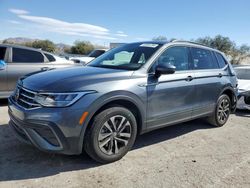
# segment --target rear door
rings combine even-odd
[[[5,94],[1,93],[4,92],[8,91],[7,84],[7,69],[4,69],[0,70],[0,96]],[[7,47],[0,47],[0,60],[6,61],[5,62],[6,63],[7,63],[6,60],[7,60]]]
[[[8,89],[10,90],[14,90],[17,80],[21,77],[25,75],[33,72],[37,72],[45,69],[52,68],[53,68],[53,64],[49,62],[45,61],[45,57],[41,52],[34,50],[22,48],[13,47],[11,51],[11,59],[7,66],[7,71]]]
[[[215,108],[216,103],[219,95],[222,90],[223,84],[223,78],[224,74],[222,68],[221,70],[219,66],[216,58],[213,52],[207,49],[191,47],[192,57],[192,61],[195,77],[195,84],[196,94],[194,95],[195,103],[194,107],[193,114],[194,117],[203,115],[211,113]]]

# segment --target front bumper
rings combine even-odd
[[[79,120],[85,108],[77,108],[73,106],[65,108],[41,108],[32,110],[28,110],[24,109],[16,104],[10,97],[9,99],[9,110],[8,110],[10,118],[9,126],[13,129],[19,139],[24,142],[32,145],[43,151],[51,152],[55,153],[72,154],[80,154],[82,151],[82,146],[80,136],[81,138],[81,131],[83,125],[79,125]]]

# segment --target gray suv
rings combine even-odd
[[[102,163],[112,162],[121,159],[132,147],[138,135],[159,128],[198,118],[207,118],[212,125],[223,126],[227,121],[230,114],[236,108],[236,99],[237,81],[234,71],[221,52],[204,46],[189,42],[177,41],[168,43],[151,41],[126,44],[111,50],[94,60],[86,67],[51,70],[32,75],[19,81],[15,91],[9,99],[9,105],[10,125],[19,138],[25,142],[31,144],[44,151],[68,154],[80,154],[83,149],[94,159]]]
[[[15,88],[18,78],[33,72],[42,71],[49,69],[62,68],[64,67],[75,66],[74,62],[65,59],[57,56],[53,54],[37,49],[20,46],[12,45],[1,44],[0,47],[0,98],[8,98]]]

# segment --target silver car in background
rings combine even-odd
[[[17,80],[21,77],[28,74],[35,72],[44,71],[50,69],[61,68],[65,67],[76,66],[73,61],[70,61],[66,59],[44,51],[32,48],[18,46],[1,44],[0,47],[0,58],[1,62],[0,69],[0,98],[7,98],[13,91],[16,85]]]
[[[242,109],[242,110],[246,109],[250,110],[250,65],[246,65],[248,66],[239,66],[234,68],[235,71],[237,75],[238,81],[239,94],[238,97],[237,109]]]

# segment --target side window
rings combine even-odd
[[[44,54],[47,58],[49,61],[50,62],[55,62],[57,60],[50,54],[44,53]]]
[[[193,59],[193,65],[194,69],[215,69],[219,68],[218,63],[217,63],[215,58],[213,58],[212,53],[211,51],[199,48],[191,48],[192,55]]]
[[[17,48],[12,48],[12,62],[15,63],[40,63],[44,62],[44,56],[39,52],[25,49]]]
[[[220,53],[217,52],[215,53],[219,64],[219,67],[222,68],[226,66],[227,62],[226,61]]]
[[[144,53],[142,53],[138,62],[139,64],[143,64],[147,61],[146,60]]]
[[[6,47],[0,47],[0,60],[4,60],[6,51]]]
[[[186,70],[190,69],[189,68],[189,63],[188,48],[186,47],[185,47],[178,46],[169,48],[158,58],[157,63],[157,64],[168,63],[175,66],[177,71]]]

